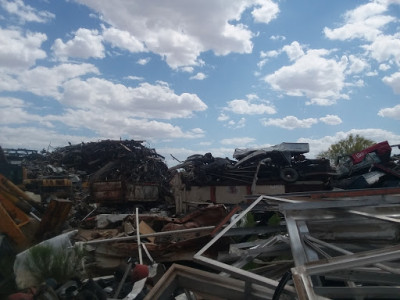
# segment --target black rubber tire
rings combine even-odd
[[[298,180],[299,176],[298,172],[295,169],[287,167],[288,168],[285,168],[281,169],[279,175],[281,179],[287,182],[292,183]]]

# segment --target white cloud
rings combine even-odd
[[[260,6],[260,7],[255,8],[252,12],[255,22],[265,23],[269,23],[272,20],[276,18],[279,12],[279,6],[275,3],[270,0],[266,0],[264,1],[257,1]]]
[[[148,57],[147,58],[143,58],[138,60],[137,63],[137,64],[144,65],[148,64],[149,63],[151,59]]]
[[[28,70],[22,72],[16,77],[17,79],[3,77],[3,79],[9,81],[3,81],[0,85],[0,91],[15,91],[13,90],[27,91],[39,96],[46,96],[53,97],[57,99],[60,99],[62,91],[62,86],[67,80],[91,73],[95,75],[99,73],[96,67],[90,64],[62,64],[52,68],[38,67]]]
[[[236,138],[222,139],[220,142],[222,145],[243,146],[247,144],[255,142],[255,140],[254,138],[246,137],[238,138],[240,137]]]
[[[103,37],[105,41],[111,43],[112,46],[127,50],[133,53],[146,51],[144,44],[135,37],[131,35],[128,31],[120,30],[113,27],[109,27],[111,28],[104,28],[103,33]]]
[[[0,28],[0,69],[5,68],[9,70],[16,69],[25,69],[34,65],[37,60],[46,58],[46,52],[41,49],[41,45],[47,38],[46,34],[30,32],[24,34],[18,30],[4,29]]]
[[[205,73],[200,72],[195,75],[190,77],[191,80],[203,80],[208,77],[204,74]]]
[[[0,4],[2,8],[10,14],[17,16],[22,23],[28,22],[32,22],[45,23],[49,21],[54,18],[56,18],[54,14],[47,11],[39,11],[30,6],[25,4],[22,0],[16,0],[10,1],[4,0],[0,0]]]
[[[91,130],[97,134],[109,138],[115,138],[121,136],[128,136],[134,139],[142,139],[149,140],[156,139],[179,138],[199,138],[204,136],[204,132],[200,129],[195,129],[184,131],[179,127],[166,122],[162,122],[153,120],[142,119],[130,117],[128,113],[125,114],[118,111],[106,110],[97,107],[89,110],[77,109],[67,109],[65,114],[58,116],[47,116],[48,120],[61,122],[73,128],[86,128]]]
[[[50,150],[53,150],[53,147],[61,147],[65,146],[70,142],[74,144],[82,143],[82,141],[86,142],[94,140],[87,136],[80,136],[68,135],[57,131],[53,129],[25,126],[27,127],[19,127],[15,128],[11,127],[2,127],[2,133],[0,136],[0,145],[3,147],[21,148],[25,148],[29,147],[29,149],[39,150],[46,148],[50,145]],[[102,137],[96,137],[96,141],[97,140]],[[27,141],[29,141],[29,145],[27,145]]]
[[[345,76],[344,72],[347,65],[347,58],[343,57],[338,61],[323,57],[329,54],[329,51],[321,49],[319,50],[308,50],[306,54],[297,59],[292,65],[282,67],[272,74],[266,76],[264,80],[272,86],[273,90],[282,91],[288,95],[295,96],[305,96],[311,99],[326,99],[331,102],[337,99],[345,97],[340,93],[345,85]],[[313,102],[318,104],[319,102]]]
[[[225,115],[227,114],[222,113],[218,116],[217,120],[221,122],[226,121],[230,119],[229,116]]]
[[[325,27],[324,30],[325,35],[330,39],[345,40],[358,38],[373,41],[377,36],[381,34],[381,29],[389,23],[395,20],[394,17],[382,15],[387,9],[387,5],[382,1],[374,1],[359,6],[355,9],[346,12],[344,16],[345,22],[343,26],[333,29]]]
[[[335,99],[321,98],[313,98],[311,99],[304,104],[309,105],[327,106],[335,105],[336,101]]]
[[[276,110],[274,106],[267,101],[262,101],[258,100],[254,103],[255,101],[253,97],[249,97],[251,98],[247,100],[237,99],[227,102],[228,106],[224,108],[224,110],[232,112],[236,114],[254,115],[269,114],[275,114]]]
[[[379,70],[384,71],[386,71],[390,69],[391,67],[390,65],[386,64],[382,63],[384,64],[380,64],[379,66]]]
[[[194,70],[194,68],[189,66],[187,66],[179,68],[180,71],[188,73],[192,73]]]
[[[375,69],[374,71],[370,71],[365,74],[366,76],[371,77],[379,75],[378,74],[378,73]]]
[[[318,123],[318,119],[313,118],[301,119],[296,118],[298,117],[292,116],[288,116],[281,119],[275,118],[277,119],[262,119],[261,121],[262,125],[266,127],[269,126],[273,126],[291,130],[298,128],[309,128],[313,125],[317,123]]]
[[[400,34],[392,36],[393,35],[382,35],[377,37],[372,43],[368,45],[364,45],[363,48],[367,50],[368,53],[370,53],[371,57],[378,61],[380,63],[388,61],[392,59],[395,61],[398,66],[400,66]]]
[[[291,61],[295,60],[299,58],[304,55],[304,51],[303,51],[301,46],[297,41],[293,41],[292,44],[284,46],[282,49],[288,56]]]
[[[68,106],[86,109],[96,107],[100,109],[117,111],[134,117],[170,119],[175,118],[187,118],[192,116],[193,112],[207,110],[207,105],[195,94],[183,93],[179,95],[174,93],[167,85],[161,83],[154,85],[147,83],[142,83],[138,86],[133,88],[111,82],[103,79],[95,78],[90,78],[86,80],[81,80],[77,78],[69,81],[64,84],[64,93],[61,102]]]
[[[277,35],[273,35],[269,38],[272,40],[278,40],[282,41],[286,40],[286,37],[285,36]]]
[[[75,33],[74,38],[70,40],[65,43],[60,39],[56,39],[52,47],[53,52],[56,57],[62,60],[68,59],[69,57],[80,58],[86,59],[91,57],[96,58],[105,58],[103,42],[103,37],[99,34],[97,30],[91,30],[84,28],[79,28]]]
[[[267,52],[262,51],[260,52],[260,56],[261,58],[265,58],[268,57],[266,58],[277,57],[280,53],[280,51],[272,50],[271,51],[267,51]]]
[[[5,97],[0,97],[0,124],[6,125],[17,124],[22,124],[34,121],[39,122],[41,121],[41,116],[37,115],[29,114],[24,108],[27,104],[22,100],[17,98]]]
[[[382,80],[385,84],[389,85],[393,90],[394,93],[399,94],[400,94],[400,72],[395,72],[397,73],[394,73],[390,76],[385,76]]]
[[[353,55],[351,55],[350,54],[349,59],[350,64],[347,72],[345,73],[350,74],[357,74],[362,72],[368,68],[369,68],[369,64],[366,61],[359,58]]]
[[[396,120],[400,120],[400,104],[390,108],[384,108],[380,110],[379,109],[378,115],[382,117],[395,119]]]
[[[276,16],[279,11],[278,5],[271,1],[249,0],[211,0],[199,1],[194,4],[185,0],[180,0],[173,2],[158,0],[149,2],[143,1],[129,1],[117,0],[113,1],[103,0],[94,1],[88,0],[77,0],[77,2],[87,5],[101,15],[103,20],[115,28],[129,33],[146,46],[148,50],[158,54],[165,59],[169,66],[174,69],[184,66],[195,66],[200,64],[199,57],[202,52],[212,51],[217,55],[226,55],[233,52],[240,53],[251,53],[253,46],[251,39],[254,35],[247,26],[240,23],[241,15],[250,8],[254,21],[268,23]]]
[[[135,76],[127,76],[126,79],[133,80],[141,81],[145,79],[143,77]]]
[[[342,121],[340,117],[336,115],[327,115],[324,117],[319,118],[320,121],[326,124],[331,125],[338,125],[342,123]]]
[[[224,128],[225,127],[233,129],[237,129],[242,128],[246,126],[246,119],[242,117],[237,121],[233,120],[226,116],[226,119],[224,116],[220,115],[221,116],[217,119],[220,121],[228,121],[224,124]]]

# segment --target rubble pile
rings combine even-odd
[[[333,167],[328,159],[309,159],[304,155],[310,150],[307,143],[285,143],[261,149],[236,149],[232,159],[214,157],[211,153],[191,156],[176,166],[168,169],[162,157],[139,141],[116,141],[106,140],[57,148],[52,152],[26,152],[20,159],[27,172],[26,178],[15,184],[0,173],[0,296],[16,299],[200,299],[396,299],[399,294],[400,228],[400,155],[392,155],[393,145],[381,142],[359,152],[340,157]],[[281,188],[307,182],[321,181],[330,188],[293,193]],[[171,213],[170,207],[159,205],[153,200],[164,200],[174,196],[175,212]],[[260,193],[262,186],[272,186],[273,193]],[[32,191],[41,194],[42,200],[33,199]],[[7,157],[3,155],[3,169],[8,169]],[[77,196],[86,189],[87,197]],[[11,282],[13,289],[6,290]]]
[[[329,160],[323,159],[307,159],[303,154],[309,152],[309,145],[306,143],[283,143],[266,148],[256,149],[236,149],[233,155],[236,161],[225,158],[213,157],[211,153],[207,153],[204,155],[193,155],[189,157],[182,163],[170,169],[171,170],[182,169],[181,176],[184,183],[189,186],[194,185],[239,184],[264,184],[270,182],[283,181],[287,183],[292,183],[298,180],[310,180],[317,179],[326,182],[331,176],[336,174],[335,170],[331,167]]]
[[[235,149],[233,156],[234,160],[227,158],[214,157],[211,153],[193,155],[188,157],[185,161],[169,169],[172,170],[180,170],[181,181],[188,186],[221,185],[245,185],[264,184],[281,182],[288,184],[298,181],[310,181],[315,180],[323,182],[327,188],[338,188],[349,189],[373,187],[395,186],[399,184],[400,172],[400,155],[391,155],[391,149],[399,145],[390,146],[386,140],[360,152],[338,158],[334,166],[328,159],[307,159],[304,154],[309,152],[309,145],[305,143],[284,143],[266,148],[256,149]]]
[[[153,149],[148,148],[142,145],[143,141],[125,140],[116,141],[112,140],[102,140],[104,141],[84,143],[57,148],[51,152],[46,152],[41,156],[36,155],[32,156],[27,156],[23,164],[28,168],[28,178],[36,178],[39,176],[48,176],[63,172],[75,172],[87,176],[93,180],[120,180],[122,179],[134,182],[160,182],[168,180],[167,166],[164,162],[164,158]]]

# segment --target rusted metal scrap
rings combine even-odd
[[[169,181],[170,175],[163,156],[157,154],[155,150],[144,146],[143,141],[127,140],[102,140],[104,141],[84,143],[57,148],[51,152],[44,152],[41,156],[27,157],[23,163],[27,170],[27,177],[31,179],[55,177],[75,179],[75,183],[89,182],[89,188],[96,192],[91,195],[105,201],[109,200],[108,194],[112,201],[116,196],[120,201],[129,200],[136,197],[147,199],[150,192],[154,193],[155,188],[136,189],[136,185],[157,186],[157,198],[161,198],[167,194],[169,190]],[[112,192],[104,193],[102,187],[108,185],[105,190],[110,192],[109,185],[115,186],[117,190],[113,196]],[[102,183],[99,187],[95,184]],[[97,190],[101,194],[96,194]],[[95,198],[93,202],[97,202]]]

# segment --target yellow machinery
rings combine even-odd
[[[0,173],[0,232],[5,233],[15,244],[18,250],[22,250],[36,240],[40,240],[47,235],[56,233],[61,227],[66,220],[72,206],[72,201],[63,199],[52,199],[48,204],[44,212],[38,216],[33,213],[38,205],[23,191]],[[58,186],[61,182],[47,181],[46,186]]]

